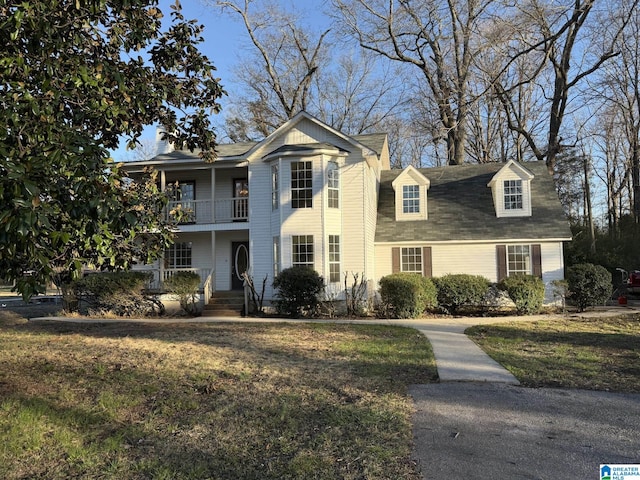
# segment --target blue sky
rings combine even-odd
[[[213,63],[217,69],[217,73],[224,87],[228,87],[231,81],[231,72],[241,45],[245,41],[245,32],[239,22],[233,21],[227,16],[220,13],[218,9],[204,4],[199,0],[185,0],[181,2],[183,15],[187,20],[195,19],[205,26],[203,34],[204,43],[200,44],[200,49]],[[159,5],[166,19],[169,19],[171,11],[170,7],[175,0],[160,0]],[[122,161],[127,159],[128,153],[123,145],[111,154],[116,161]],[[140,140],[155,139],[155,126],[149,126],[145,130]],[[224,97],[221,103],[225,103]]]
[[[195,19],[205,27],[203,34],[204,43],[200,44],[200,49],[213,63],[217,69],[217,76],[221,79],[220,83],[228,92],[232,89],[232,70],[241,55],[243,49],[248,48],[248,37],[238,15],[236,20],[228,14],[222,14],[218,8],[211,5],[216,0],[209,0],[209,6],[202,0],[181,0],[182,12],[186,20]],[[307,9],[310,13],[315,11],[319,22],[327,22],[326,18],[322,18],[320,11],[326,0],[306,0],[302,1],[288,0],[277,0],[285,8]],[[171,10],[170,6],[174,4],[175,0],[159,0],[159,6],[167,20],[170,16]],[[112,153],[115,161],[122,161],[127,159],[128,153],[123,146]],[[155,126],[146,128],[140,140],[155,139]],[[222,97],[223,114],[227,99]],[[237,0],[240,4],[242,0]]]

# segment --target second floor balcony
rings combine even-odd
[[[247,222],[249,217],[248,204],[249,196],[242,196],[240,197],[235,197],[212,200],[177,200],[168,202],[166,210],[167,219],[178,218],[180,224],[212,224],[238,222]]]

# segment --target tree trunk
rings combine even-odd
[[[583,155],[584,182],[585,190],[585,210],[586,208],[585,216],[587,220],[588,224],[590,240],[590,252],[595,255],[596,251],[595,228],[594,226],[592,210],[591,195],[589,177],[589,159],[587,155]]]

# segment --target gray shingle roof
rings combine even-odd
[[[216,148],[218,159],[223,161],[225,158],[234,157],[240,157],[244,155],[259,142],[253,141],[228,144],[220,144]],[[191,160],[198,161],[200,150],[196,149],[192,152],[185,150],[178,150],[168,153],[159,155],[151,159],[155,162],[169,162],[177,160]],[[375,151],[379,155],[381,152],[386,134],[366,134],[353,136],[352,138]],[[324,143],[311,143],[302,145],[286,145],[279,148],[290,151],[295,148],[305,149],[320,148],[324,146],[334,146]],[[134,162],[128,162],[133,164]]]
[[[379,155],[382,151],[385,139],[388,136],[384,133],[376,133],[372,134],[368,134],[356,135],[352,136],[353,139],[362,144],[370,148]]]
[[[496,218],[491,188],[486,186],[491,179],[505,164],[501,163],[439,167],[418,170],[430,180],[431,184],[427,194],[428,220],[395,222],[395,196],[391,183],[403,170],[382,171],[376,233],[376,242],[420,241],[425,242],[487,240],[571,238],[571,234],[567,220],[544,162],[528,162],[523,165],[535,176],[531,183],[532,217]]]
[[[218,158],[222,160],[226,157],[240,157],[251,149],[258,142],[238,142],[240,143],[228,144],[221,144],[216,147]],[[154,161],[188,160],[187,159],[199,160],[200,149],[196,149],[192,152],[185,150],[176,150],[169,153],[159,155],[153,158]]]

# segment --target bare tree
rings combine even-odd
[[[134,149],[128,151],[125,155],[124,161],[141,161],[148,160],[154,157],[158,154],[158,150],[157,145],[155,140],[151,139],[140,139]]]
[[[509,127],[523,136],[536,158],[546,161],[549,171],[553,172],[557,155],[564,149],[576,144],[578,140],[568,143],[562,138],[563,125],[570,102],[576,98],[570,95],[584,80],[598,70],[610,59],[619,54],[616,44],[628,20],[630,12],[638,5],[636,0],[623,11],[617,10],[616,15],[623,19],[621,24],[615,23],[606,9],[601,9],[597,16],[592,13],[597,0],[574,0],[565,4],[543,0],[530,0],[519,5],[518,27],[527,31],[528,35],[522,36],[514,54],[505,58],[505,65],[495,78],[495,88],[502,101],[505,111],[509,116]],[[548,101],[548,125],[545,142],[540,141],[518,115],[512,101],[514,91],[536,80],[547,71],[550,79]],[[514,78],[511,83],[504,78],[504,73],[508,71],[514,62],[524,57],[533,67],[529,75]],[[576,108],[581,108],[582,104],[576,103]]]
[[[218,0],[216,6],[242,20],[251,45],[247,54],[236,69],[236,84],[239,88],[232,94],[232,102],[224,129],[231,140],[240,141],[262,138],[301,110],[305,110],[331,126],[348,134],[370,133],[382,130],[400,118],[406,97],[400,71],[389,64],[385,65],[355,47],[351,49],[335,46],[328,27],[317,31],[305,23],[304,15],[293,12],[285,12],[275,2],[244,0],[244,2]]]
[[[301,110],[307,110],[312,94],[312,84],[321,67],[326,63],[326,47],[324,43],[330,29],[324,30],[316,34],[310,29],[298,27],[299,20],[294,13],[285,13],[275,2],[264,2],[261,7],[250,0],[244,2],[224,1],[214,3],[224,11],[236,15],[241,19],[253,47],[251,55],[242,62],[237,70],[238,79],[249,92],[237,102],[239,109],[249,116],[249,122],[233,117],[228,121],[240,127],[245,140],[253,136],[265,136]]]
[[[461,164],[465,161],[466,123],[469,110],[469,85],[471,64],[477,51],[485,47],[485,42],[474,41],[485,12],[493,0],[449,0],[445,1],[431,0],[415,3],[408,0],[332,0],[348,34],[356,38],[362,47],[390,59],[415,67],[424,78],[437,107],[439,122],[445,133],[448,164]]]

